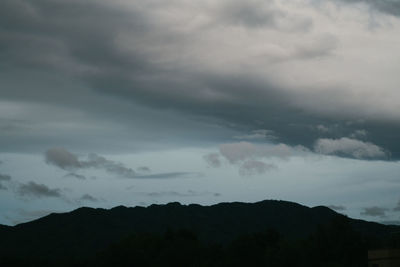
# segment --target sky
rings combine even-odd
[[[108,208],[119,205],[142,206],[178,201],[184,204],[195,203],[206,205],[234,201],[253,202],[269,199],[287,200],[310,206],[324,205],[350,217],[390,224],[400,224],[400,31],[400,1],[396,0],[247,0],[194,1],[184,0],[1,0],[0,5],[0,224],[14,225],[36,219],[53,212],[67,212],[82,206]]]

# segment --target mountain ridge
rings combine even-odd
[[[202,242],[210,243],[227,244],[240,236],[267,231],[269,229],[274,229],[288,239],[304,239],[311,235],[322,225],[326,225],[336,218],[348,219],[351,226],[361,234],[375,238],[383,238],[389,236],[392,232],[400,231],[400,227],[383,225],[376,223],[352,219],[340,214],[325,206],[308,207],[294,202],[279,200],[264,200],[255,203],[233,202],[227,202],[206,206],[195,204],[184,205],[177,202],[172,202],[164,205],[154,204],[147,207],[137,206],[133,207],[119,206],[109,209],[82,207],[67,213],[52,213],[39,219],[9,227],[0,227],[0,245],[3,249],[0,255],[16,256],[21,253],[27,257],[33,257],[78,258],[93,255],[124,238],[133,234],[153,233],[162,234],[170,230],[186,229],[196,234]]]

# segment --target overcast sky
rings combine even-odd
[[[1,0],[0,5],[0,224],[12,225],[34,219],[52,212],[66,212],[82,206],[109,208],[118,205],[133,206],[172,202],[210,204],[229,201],[253,202],[268,199],[284,199],[310,206],[325,205],[352,217],[381,222],[400,224],[400,0],[270,0],[223,0],[219,1],[161,0]]]

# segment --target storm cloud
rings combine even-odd
[[[23,113],[7,113],[0,121],[16,134],[1,133],[0,142],[5,149],[12,150],[68,143],[76,147],[91,146],[124,149],[116,140],[132,141],[139,146],[160,140],[165,129],[169,128],[168,143],[173,143],[185,137],[196,143],[209,142],[221,143],[224,133],[234,132],[238,139],[261,138],[263,134],[257,130],[264,126],[272,132],[276,142],[292,146],[301,145],[311,149],[320,136],[311,130],[313,126],[340,123],[340,132],[349,134],[358,129],[348,121],[364,120],[364,127],[369,129],[369,142],[392,152],[392,159],[398,158],[399,145],[391,129],[400,129],[397,105],[392,99],[397,99],[397,76],[388,71],[378,79],[372,74],[380,71],[379,65],[384,65],[389,69],[396,69],[396,57],[382,57],[385,61],[379,64],[362,64],[363,71],[355,72],[358,66],[352,66],[342,57],[336,56],[353,50],[341,28],[329,23],[318,8],[306,1],[300,10],[293,3],[282,1],[247,1],[227,0],[216,3],[206,2],[191,4],[185,1],[145,2],[72,1],[60,0],[16,1],[4,0],[0,11],[1,67],[8,71],[3,78],[2,96],[9,108],[22,108]],[[398,4],[390,1],[354,1],[343,2],[364,2],[377,9],[390,14],[397,14]],[[388,29],[383,29],[382,39],[365,33],[366,42],[381,45],[378,40],[391,44]],[[80,167],[66,154],[57,161],[61,168]],[[51,111],[42,116],[36,116],[39,103]],[[360,46],[360,58],[372,54],[366,48]],[[391,46],[379,51],[392,55],[396,50]],[[197,131],[205,127],[214,130],[202,135]],[[362,22],[364,17],[355,9],[351,10]],[[27,84],[19,79],[21,74],[33,90],[26,90]],[[386,91],[376,98],[374,92],[381,89]],[[136,133],[134,138],[124,135],[126,131]],[[332,134],[326,138],[339,139],[340,135]],[[295,84],[287,77],[297,77]],[[104,110],[104,106],[113,106],[112,110]],[[119,136],[110,141],[109,136]],[[171,18],[170,13],[180,14]],[[361,60],[353,59],[352,65]],[[362,95],[358,99],[351,95]]]

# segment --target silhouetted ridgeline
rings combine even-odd
[[[350,219],[325,207],[309,208],[292,202],[267,200],[255,203],[223,203],[211,206],[183,205],[176,203],[129,208],[121,206],[108,210],[103,209],[81,208],[69,213],[51,214],[40,219],[12,227],[0,226],[0,266],[68,266],[72,265],[91,266],[273,266],[366,266],[366,252],[368,248],[399,245],[391,233],[400,231],[400,227],[383,225],[359,220]]]

